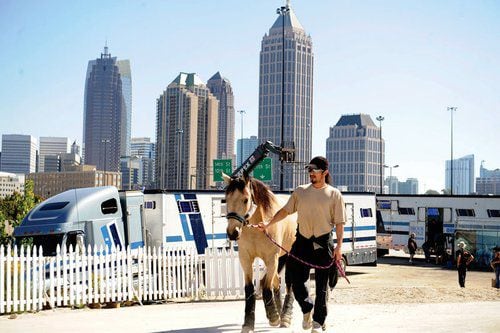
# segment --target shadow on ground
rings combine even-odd
[[[208,333],[217,333],[226,332],[224,333],[241,332],[241,326],[233,324],[227,324],[225,325],[206,327],[190,328],[175,330],[171,330],[155,332],[153,333],[168,333],[166,332],[175,333],[197,333],[201,332]],[[275,332],[278,330],[267,327],[263,324],[255,323],[255,332],[267,333],[271,332]]]

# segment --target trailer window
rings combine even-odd
[[[178,204],[178,208],[180,213],[184,213],[199,212],[199,207],[196,201],[180,201],[179,199]]]
[[[101,205],[101,212],[104,214],[113,214],[117,212],[118,211],[118,207],[117,200],[114,198],[113,198],[103,202]]]
[[[487,209],[488,216],[491,217],[500,217],[500,210],[494,209]]]
[[[381,210],[390,210],[391,208],[391,201],[389,200],[378,200],[377,203],[378,209]]]
[[[427,208],[427,216],[436,216],[436,217],[440,216],[439,211],[439,209],[437,208]]]
[[[145,201],[144,205],[145,209],[156,209],[156,201]]]
[[[70,202],[66,201],[64,202],[60,202],[48,203],[44,205],[40,208],[41,211],[56,210],[58,210],[63,208]]]
[[[475,216],[475,212],[474,209],[456,209],[456,212],[457,216],[462,216],[473,217]]]
[[[361,217],[370,217],[374,216],[372,214],[372,209],[370,208],[361,208],[360,211]]]
[[[415,215],[415,213],[414,208],[410,207],[399,207],[398,210],[399,215]]]

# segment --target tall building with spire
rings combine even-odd
[[[311,159],[312,141],[313,93],[313,71],[314,57],[311,37],[307,34],[297,18],[288,0],[286,5],[278,9],[279,16],[261,42],[259,88],[259,113],[258,136],[260,142],[270,140],[277,145],[295,146],[295,161],[300,163],[283,164],[283,181],[281,185],[280,168],[280,163],[277,157],[273,155],[273,187],[281,189],[291,189],[307,181],[307,176],[303,169],[303,165]]]
[[[218,158],[233,159],[234,153],[234,147],[235,137],[234,133],[235,125],[235,120],[234,97],[230,81],[226,78],[221,76],[220,72],[216,72],[207,82],[207,86],[211,93],[219,100],[218,121],[218,141],[217,145],[218,151]]]
[[[84,163],[88,165],[96,165],[98,170],[118,172],[120,167],[120,157],[130,155],[131,100],[131,82],[130,65],[128,60],[117,61],[117,57],[112,57],[106,45],[103,52],[99,58],[89,61],[87,71],[85,87],[84,108],[83,153]]]
[[[217,158],[218,116],[218,100],[195,73],[185,73],[181,72],[157,100],[156,143],[156,157],[155,168],[157,184],[162,189],[207,189],[214,185],[212,174],[212,161]]]

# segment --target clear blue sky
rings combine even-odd
[[[401,166],[392,173],[401,180],[411,177],[419,178],[421,191],[444,188],[444,161],[450,158],[450,114],[446,110],[449,105],[459,108],[454,116],[454,158],[474,153],[477,171],[482,159],[488,169],[500,168],[500,92],[500,1],[446,1],[424,0],[389,1],[349,0],[340,1],[292,0],[291,4],[305,30],[312,36],[315,56],[314,91],[313,154],[324,154],[329,127],[334,126],[342,114],[367,113],[374,119],[379,115],[384,116],[383,136],[386,141],[386,163]],[[258,73],[260,42],[277,17],[275,10],[285,1],[273,0],[233,1],[227,0],[171,1],[76,1],[0,0],[0,134],[22,133],[36,136],[66,136],[81,143],[82,131],[84,80],[88,61],[99,56],[107,39],[111,55],[131,60],[133,99],[132,135],[155,137],[155,100],[179,72],[197,72],[205,82],[218,70],[233,83],[236,110],[245,109],[244,136],[257,135],[258,111]],[[236,114],[236,137],[240,136],[240,117]]]

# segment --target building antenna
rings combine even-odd
[[[104,55],[108,55],[108,49],[107,40],[107,36],[105,40]]]

